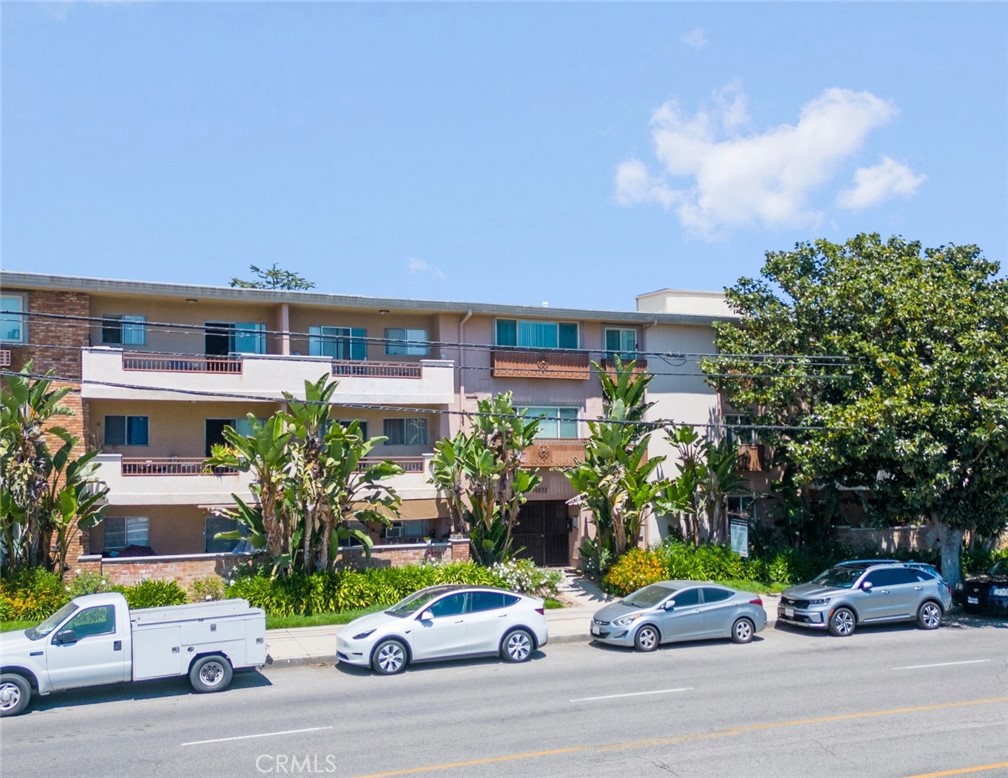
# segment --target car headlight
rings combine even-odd
[[[627,627],[631,625],[642,617],[642,613],[634,613],[614,620],[612,623],[617,626],[622,627]]]
[[[358,640],[366,638],[375,632],[375,628],[370,630],[366,631],[353,636],[353,640]]]
[[[996,596],[1008,596],[1008,587],[999,587],[991,589],[991,595]]]
[[[831,598],[827,597],[825,598],[811,599],[808,601],[810,605],[821,605],[828,604]]]

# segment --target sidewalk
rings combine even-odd
[[[611,599],[590,582],[569,569],[565,574],[565,583],[560,586],[560,599],[569,605],[560,609],[547,609],[546,614],[549,633],[549,645],[572,643],[586,643],[590,641],[589,628],[592,615]],[[315,664],[334,664],[336,660],[335,651],[336,637],[343,625],[269,630],[266,637],[268,650],[273,666],[285,666]],[[776,620],[778,597],[774,595],[761,595],[768,618],[768,629],[772,628]]]

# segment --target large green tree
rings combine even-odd
[[[509,560],[516,550],[512,546],[512,535],[522,506],[533,489],[542,481],[535,469],[523,467],[523,452],[535,439],[539,426],[538,418],[528,418],[513,407],[511,392],[478,401],[476,413],[470,417],[470,424],[451,438],[443,438],[436,443],[432,466],[432,481],[446,498],[455,529],[468,530],[473,557],[483,565]]]
[[[603,398],[603,415],[601,419],[588,422],[589,431],[584,460],[565,472],[576,494],[576,501],[590,509],[596,534],[581,551],[601,560],[607,552],[616,558],[637,543],[642,524],[664,486],[656,476],[664,457],[647,457],[652,427],[645,422],[646,411],[654,404],[646,401],[646,390],[653,376],[635,369],[636,362],[623,363],[617,356],[612,372],[593,362],[593,367],[599,376]]]
[[[740,321],[716,324],[717,348],[724,356],[703,363],[711,382],[738,408],[752,408],[778,459],[803,488],[844,486],[869,490],[875,497],[867,504],[881,524],[931,521],[941,537],[942,572],[953,582],[960,578],[959,558],[964,530],[992,537],[1008,524],[1008,282],[999,275],[1000,264],[985,259],[976,245],[923,248],[916,242],[864,233],[840,245],[823,240],[797,245],[793,251],[768,253],[759,279],[743,278],[725,293]]]
[[[266,552],[280,572],[324,570],[332,566],[339,542],[352,537],[369,552],[373,542],[361,526],[369,522],[386,523],[397,514],[402,500],[384,480],[403,471],[392,461],[371,459],[369,455],[385,438],[366,439],[357,420],[344,425],[331,418],[331,399],[338,384],[325,375],[315,382],[306,381],[304,401],[285,393],[288,408],[261,422],[249,414],[250,432],[245,435],[228,426],[224,431],[225,444],[214,445],[206,464],[209,468],[222,467],[252,473],[252,505],[233,494],[236,506],[225,513],[239,522],[254,548]],[[242,532],[225,534],[235,539]]]
[[[256,277],[250,280],[233,277],[230,282],[230,287],[253,289],[286,290],[304,291],[314,288],[315,284],[295,272],[281,268],[275,263],[269,268],[260,268],[255,265],[250,265],[250,270]]]
[[[34,379],[31,361],[19,372],[4,379],[0,396],[0,550],[4,575],[12,575],[25,568],[44,567],[62,576],[69,547],[81,529],[93,527],[102,519],[107,508],[105,500],[109,488],[96,478],[95,450],[74,458],[73,452],[80,440],[55,422],[57,417],[71,415],[71,410],[61,403],[70,387],[54,387],[49,377]]]

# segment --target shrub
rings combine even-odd
[[[555,597],[563,577],[559,571],[539,569],[531,559],[513,559],[506,562],[497,563],[490,568],[490,572],[499,577],[502,587],[538,597]]]
[[[131,609],[139,609],[183,604],[187,602],[186,592],[173,580],[146,580],[133,586],[122,587],[122,591]]]
[[[603,579],[602,584],[603,589],[613,594],[624,595],[644,586],[666,578],[665,568],[659,554],[653,550],[643,550],[634,548],[623,555],[610,569]]]
[[[67,588],[70,598],[91,594],[113,591],[113,586],[109,579],[98,573],[84,570],[78,573]]]
[[[193,602],[210,601],[221,600],[227,597],[226,587],[224,582],[219,576],[212,576],[195,580],[191,584],[188,592],[189,600]]]
[[[52,614],[69,600],[68,592],[59,576],[42,568],[24,570],[12,580],[0,584],[0,598],[3,602],[0,610],[5,620],[41,620]]]

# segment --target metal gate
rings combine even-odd
[[[513,536],[513,548],[520,549],[518,557],[532,559],[538,566],[566,566],[570,563],[567,507],[565,501],[537,501],[525,503],[521,508]]]

